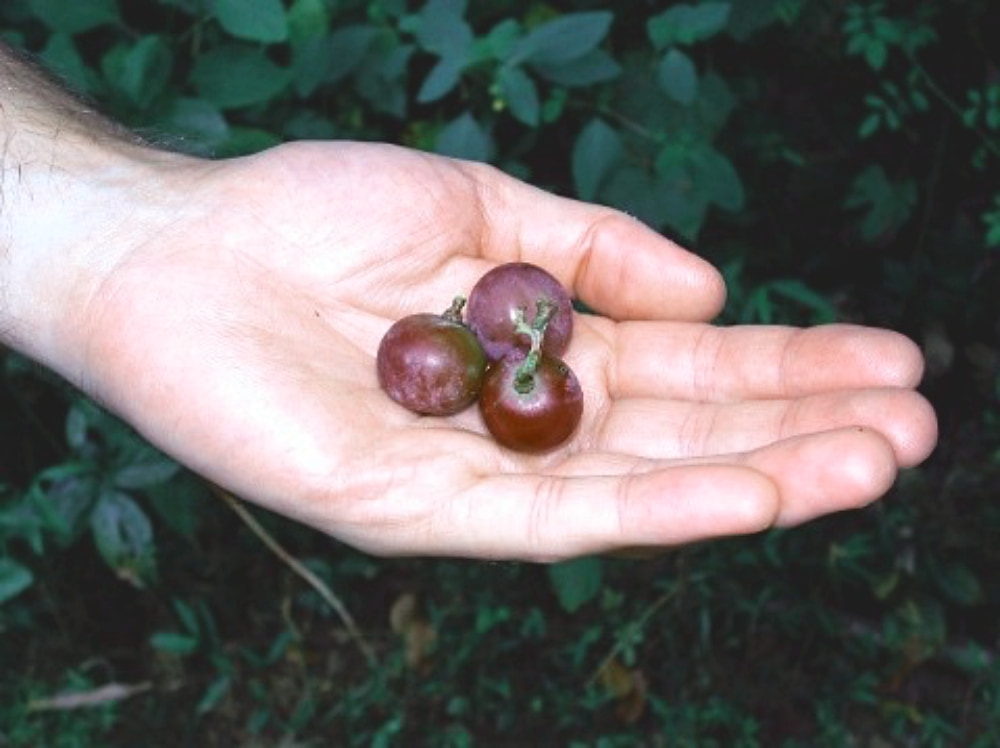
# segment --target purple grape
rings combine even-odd
[[[458,297],[448,311],[441,315],[425,313],[407,316],[394,323],[380,341],[376,359],[378,379],[381,387],[393,400],[412,411],[422,414],[444,416],[455,414],[473,403],[479,394],[487,362],[483,350],[476,337],[461,320],[461,309],[465,299]]]
[[[541,350],[551,356],[560,358],[568,346],[573,326],[573,317],[571,300],[565,288],[547,271],[530,263],[516,262],[499,265],[482,276],[469,294],[466,321],[478,338],[490,361],[497,361],[509,353],[528,350],[532,344],[529,336],[515,331],[515,320],[518,309],[523,309],[528,324],[533,323],[540,301],[556,306],[545,332]]]

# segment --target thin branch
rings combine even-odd
[[[937,83],[931,75],[911,54],[909,58],[914,68],[921,76],[931,92],[967,127],[979,137],[985,147],[995,156],[1000,157],[1000,145],[979,127],[971,125],[965,122],[964,113],[960,105],[947,94]]]
[[[679,588],[674,588],[663,594],[649,605],[642,613],[637,620],[629,624],[625,633],[619,636],[615,644],[598,665],[587,680],[584,686],[589,687],[595,683],[601,674],[626,646],[627,641],[631,639],[634,632],[641,631],[647,624],[653,615],[679,592]]]
[[[370,666],[374,668],[377,664],[377,656],[364,637],[345,605],[327,585],[301,562],[293,556],[272,536],[264,529],[237,498],[217,486],[213,486],[213,490],[220,496],[250,529],[278,558],[315,590],[326,603],[335,611]]]
[[[28,710],[33,712],[48,711],[65,711],[83,708],[90,708],[124,700],[138,694],[148,691],[152,688],[152,682],[145,681],[134,684],[111,683],[90,690],[66,692],[47,697],[32,700],[28,705]]]

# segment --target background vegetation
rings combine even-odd
[[[795,529],[678,550],[649,562],[589,559],[551,566],[369,558],[274,516],[236,514],[197,479],[137,439],[128,429],[27,361],[3,352],[0,395],[0,746],[143,745],[989,746],[1000,744],[1000,545],[1000,326],[1000,58],[1000,6],[991,0],[742,0],[738,2],[357,0],[3,0],[0,34],[33,53],[117,118],[170,147],[223,158],[298,138],[378,139],[485,161],[557,192],[617,205],[691,246],[725,270],[732,294],[721,323],[856,321],[899,329],[921,342],[930,361],[925,389],[940,412],[942,443],[929,463],[904,475],[884,503]]]

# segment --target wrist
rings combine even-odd
[[[87,324],[113,270],[163,216],[165,206],[171,199],[172,165],[189,159],[142,146],[139,139],[86,107],[7,50],[0,47],[0,299],[0,342],[50,367],[79,385],[87,340]]]
[[[102,279],[119,260],[126,243],[124,234],[131,210],[128,186],[141,180],[138,164],[123,156],[63,139],[45,149],[29,150],[22,147],[4,158],[0,251],[3,260],[0,272],[0,338],[4,343],[50,366],[60,368],[61,350],[67,345],[64,339],[76,337],[81,331],[74,329],[97,292]]]

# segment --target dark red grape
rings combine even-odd
[[[579,381],[571,369],[559,359],[543,353],[537,360],[537,366],[526,365],[526,359],[531,355],[515,351],[490,365],[485,377],[479,399],[480,410],[484,423],[497,442],[506,447],[523,452],[542,452],[560,445],[572,435],[581,419],[583,408],[583,394]]]
[[[381,340],[377,354],[377,372],[380,386],[395,401],[416,413],[443,416],[455,414],[470,405],[479,394],[487,362],[485,354],[475,335],[461,320],[461,310],[464,300],[460,296],[445,314],[416,314],[401,319],[392,325]]]
[[[565,288],[547,271],[530,263],[516,262],[497,266],[483,275],[470,292],[466,317],[467,324],[476,333],[489,359],[494,362],[513,350],[527,350],[531,344],[529,336],[516,330],[514,322],[518,309],[524,309],[528,324],[533,322],[539,300],[555,306],[554,313],[546,329],[542,350],[552,356],[560,357],[567,349],[572,332],[573,320],[571,300]]]

